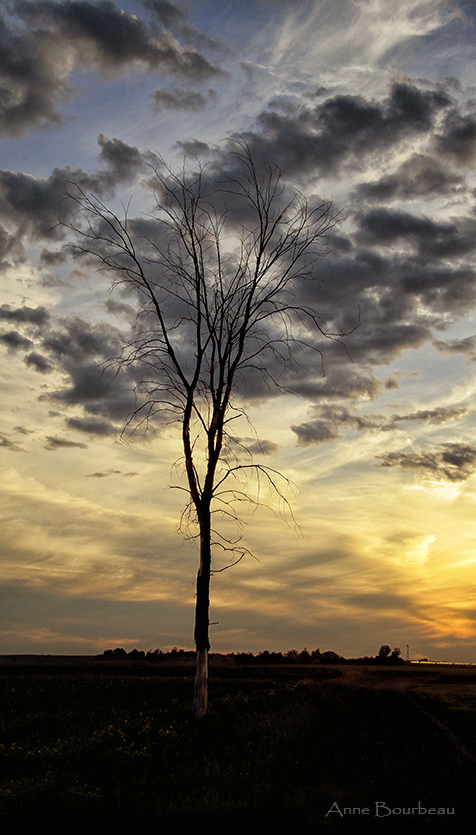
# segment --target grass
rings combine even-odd
[[[317,667],[298,670],[243,670],[210,679],[210,711],[204,723],[197,726],[190,718],[192,679],[183,673],[179,676],[20,673],[0,675],[0,815],[145,816],[178,820],[184,816],[283,822],[287,819],[316,827],[321,831],[337,831],[351,822],[326,813],[334,803],[349,808],[374,807],[377,800],[393,807],[416,806],[454,807],[460,822],[470,816],[476,765],[476,710],[476,676],[468,676],[464,682],[438,681],[438,675],[414,676],[410,684],[398,672]],[[454,827],[455,817],[418,820],[420,828]],[[385,831],[403,823],[400,817],[385,818]]]

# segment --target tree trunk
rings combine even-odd
[[[200,519],[201,535],[200,567],[197,575],[196,594],[195,627],[195,643],[197,652],[194,697],[192,712],[193,717],[198,720],[203,719],[207,711],[208,691],[208,653],[210,648],[208,632],[209,628],[209,600],[211,557],[211,546],[210,513],[209,509]]]
[[[202,720],[206,714],[207,710],[208,696],[208,649],[201,650],[197,649],[196,662],[196,668],[194,692],[194,697],[192,714],[194,719],[198,720]]]

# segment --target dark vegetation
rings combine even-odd
[[[314,831],[346,831],[358,821],[325,815],[335,802],[342,808],[370,808],[364,827],[396,832],[414,826],[420,831],[461,831],[473,814],[472,803],[476,773],[476,672],[475,668],[381,664],[271,663],[236,663],[236,656],[211,657],[210,706],[206,721],[197,724],[191,717],[194,666],[186,651],[173,650],[152,663],[129,653],[85,659],[17,657],[0,659],[0,813],[17,821],[21,816],[88,816],[109,821],[142,816],[175,823],[202,816],[205,822],[237,821],[312,827]],[[416,807],[419,802],[427,808],[454,808],[455,816],[417,816],[411,820],[394,814],[383,821],[374,818],[375,802],[385,802],[389,808]]]
[[[230,662],[236,664],[258,665],[269,664],[307,664],[311,663],[338,664],[354,663],[361,664],[402,664],[401,651],[397,646],[392,652],[388,645],[382,645],[375,657],[364,657],[349,659],[344,658],[333,651],[326,651],[321,653],[319,649],[309,651],[305,647],[301,652],[293,649],[284,653],[273,651],[264,650],[255,655],[251,652],[221,654],[216,653],[210,655],[216,661]],[[128,653],[122,646],[113,650],[109,649],[105,650],[104,657],[110,659],[124,659],[137,660],[141,659],[153,663],[166,660],[195,659],[195,651],[175,648],[168,652],[157,649],[146,652],[142,650],[133,649]]]

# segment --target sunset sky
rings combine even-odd
[[[318,354],[303,352],[298,370],[285,381],[295,394],[251,386],[246,409],[267,456],[255,458],[280,471],[296,485],[289,495],[297,525],[267,507],[245,519],[244,543],[255,556],[212,578],[211,645],[217,652],[303,649],[333,650],[348,657],[375,655],[383,642],[415,657],[476,663],[476,3],[436,0],[190,0],[185,4],[159,0],[10,0],[0,3],[0,198],[1,300],[0,653],[93,654],[112,648],[192,648],[196,548],[177,533],[184,493],[170,487],[179,484],[180,435],[174,425],[121,442],[120,434],[134,401],[130,374],[114,377],[102,364],[116,355],[132,321],[131,297],[109,292],[108,277],[71,258],[65,227],[72,209],[63,196],[70,182],[116,208],[130,201],[129,216],[141,219],[153,208],[150,166],[158,154],[174,169],[200,161],[219,173],[226,164],[227,137],[244,136],[256,158],[280,165],[287,187],[333,201],[342,218],[329,238],[329,254],[314,265],[319,282],[298,290],[304,303],[312,304],[331,330],[352,331],[345,345],[327,344],[324,377]],[[243,426],[243,441],[256,446],[252,428]]]

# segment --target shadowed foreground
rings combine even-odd
[[[361,824],[387,832],[415,827],[420,831],[449,831],[472,821],[476,765],[476,670],[452,668],[413,669],[313,667],[294,669],[280,667],[212,669],[209,717],[198,725],[190,719],[193,668],[164,668],[160,674],[127,674],[120,667],[110,668],[110,674],[70,668],[23,667],[0,664],[0,814],[18,817],[24,815],[152,816],[178,822],[185,815],[213,820],[312,825],[315,831],[350,831]],[[418,811],[435,807],[434,815]]]

